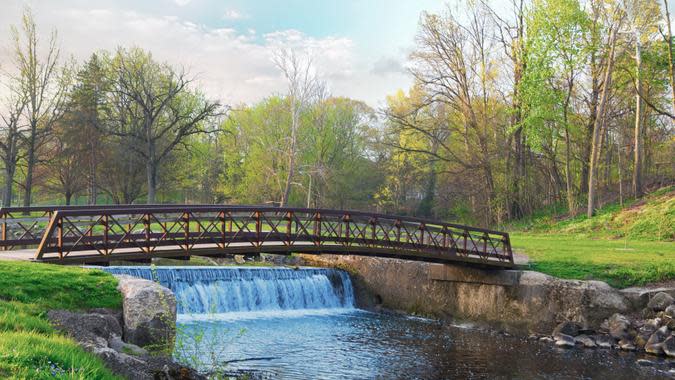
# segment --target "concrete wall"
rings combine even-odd
[[[615,312],[627,313],[633,309],[633,305],[622,293],[603,282],[562,280],[536,272],[516,270],[485,270],[456,265],[435,264],[392,259],[355,256],[327,255],[316,256],[302,255],[308,265],[339,267],[352,273],[360,306],[368,308],[380,303],[382,307],[415,314],[462,321],[481,322],[516,333],[550,333],[557,323],[566,320],[573,320],[591,328],[598,327],[601,322]]]

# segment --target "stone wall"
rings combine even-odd
[[[415,314],[462,321],[481,322],[509,331],[519,333],[548,333],[560,322],[570,320],[590,328],[596,327],[614,313],[628,313],[636,309],[629,299],[622,293],[603,282],[562,280],[538,272],[517,270],[489,270],[456,265],[435,264],[394,259],[335,255],[302,255],[308,265],[339,267],[350,272],[354,280],[359,306],[367,308],[377,305],[386,308]]]

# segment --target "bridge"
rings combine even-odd
[[[256,255],[262,253],[289,254],[293,253],[362,255],[441,263],[461,263],[485,267],[508,268],[515,266],[508,233],[492,230],[418,218],[354,211],[262,206],[199,205],[96,205],[89,206],[0,207],[0,249],[12,252],[0,252],[0,258],[14,258],[61,264],[77,264],[106,263],[113,260],[146,261],[155,257],[187,259],[193,255],[216,257],[235,254]]]

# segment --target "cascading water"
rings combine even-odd
[[[287,268],[202,267],[151,267],[115,266],[102,269],[114,274],[124,274],[156,281],[171,289],[176,294],[178,314],[218,314],[229,313],[332,309],[352,309],[354,305],[354,297],[352,285],[348,274],[344,271],[332,269],[308,268],[291,269]]]

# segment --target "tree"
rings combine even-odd
[[[296,160],[298,152],[298,136],[300,125],[300,115],[315,97],[319,97],[323,95],[323,88],[319,82],[314,71],[311,58],[307,56],[300,56],[293,49],[279,51],[274,58],[274,63],[281,71],[287,82],[291,124],[289,139],[290,140],[288,154],[288,169],[283,192],[280,203],[280,208],[287,205],[290,193],[292,181],[294,177],[296,168]]]
[[[26,106],[23,108],[27,126],[27,131],[22,137],[26,153],[26,165],[24,206],[30,206],[32,200],[33,180],[34,170],[40,159],[40,150],[48,140],[53,126],[61,115],[66,85],[61,81],[58,63],[60,51],[57,45],[57,36],[56,31],[52,32],[49,39],[46,56],[41,57],[39,52],[38,35],[37,28],[30,9],[26,8],[23,13],[21,30],[12,26],[12,33],[14,44],[14,59],[18,73],[16,78],[21,96],[27,100]]]
[[[557,141],[560,135],[564,135],[565,149],[565,183],[568,212],[575,214],[576,205],[572,177],[572,146],[570,116],[573,97],[577,79],[587,58],[585,42],[589,21],[577,0],[536,0],[527,17],[528,32],[527,47],[528,55],[520,90],[525,110],[522,126],[532,145],[546,152],[548,145],[557,146]],[[554,152],[550,159],[555,171],[557,158]]]
[[[587,215],[589,218],[593,216],[595,211],[596,193],[598,170],[598,163],[606,122],[605,118],[615,59],[617,34],[624,17],[619,16],[619,20],[614,24],[610,24],[610,34],[608,43],[609,47],[602,88],[597,114],[594,125],[592,138],[591,153],[589,165],[589,179],[588,188]]]
[[[219,103],[209,101],[202,95],[189,89],[190,84],[194,81],[183,71],[177,71],[168,65],[155,62],[150,54],[138,48],[127,50],[120,48],[110,63],[111,85],[107,91],[104,127],[107,132],[118,137],[131,139],[133,142],[129,147],[145,161],[147,182],[147,204],[155,203],[159,168],[171,152],[188,136],[208,132],[210,119],[221,114]]]
[[[4,168],[4,185],[2,206],[7,207],[11,206],[15,176],[17,165],[20,158],[19,148],[21,140],[21,117],[27,102],[25,98],[10,89],[11,94],[7,102],[7,112],[1,116],[3,124],[0,131],[0,157],[2,160]]]

